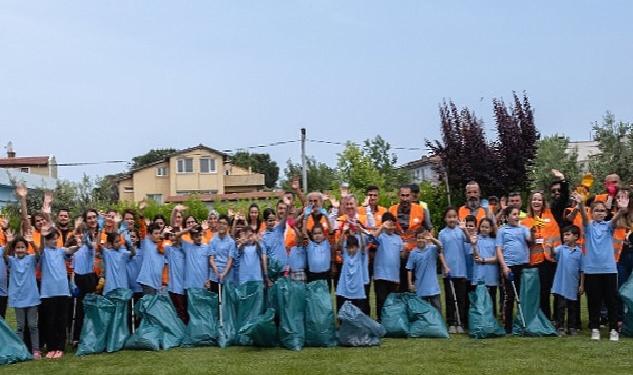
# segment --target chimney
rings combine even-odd
[[[14,158],[16,157],[16,153],[14,152],[12,143],[10,140],[7,145],[7,157],[10,158]]]

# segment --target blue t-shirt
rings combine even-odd
[[[236,258],[236,251],[237,251],[235,242],[229,235],[225,235],[222,239],[220,235],[215,235],[210,244],[211,254],[214,258],[214,261],[219,272],[224,272],[226,266],[229,258],[230,257]],[[210,266],[209,271],[209,279],[215,282],[218,282],[218,277]],[[226,275],[225,280],[232,280],[232,270]]]
[[[262,240],[266,255],[270,258],[274,259],[278,262],[284,267],[288,262],[287,257],[288,257],[284,243],[284,239],[285,221],[283,221],[278,224],[271,230],[267,230],[264,232]]]
[[[366,250],[358,249],[354,255],[350,254],[347,249],[343,249],[343,263],[336,290],[336,294],[347,299],[365,299],[366,297],[364,285],[365,285],[363,268],[367,266],[365,260],[367,257]]]
[[[111,291],[118,288],[129,288],[129,284],[127,276],[127,264],[131,259],[131,253],[122,247],[117,250],[105,248],[102,250],[105,269],[105,276],[104,295]]]
[[[185,289],[196,288],[204,288],[209,276],[209,258],[211,254],[211,251],[209,246],[203,244],[199,246],[187,241],[182,241],[182,247],[185,254],[185,276],[184,287]]]
[[[35,272],[37,263],[37,259],[35,255],[26,255],[21,258],[14,256],[9,256],[9,280],[8,307],[21,308],[36,306],[40,304],[40,297],[37,286]]]
[[[441,243],[443,248],[445,260],[450,271],[451,278],[467,278],[466,252],[467,238],[462,229],[458,227],[453,228],[445,227],[439,232],[439,240]]]
[[[551,292],[560,295],[569,300],[577,300],[580,275],[583,260],[582,251],[578,246],[571,248],[565,245],[562,245],[555,248],[555,255],[557,262],[557,266],[552,287]]]
[[[73,272],[78,275],[84,275],[94,273],[94,268],[95,252],[93,248],[86,245],[82,245],[73,255]]]
[[[396,234],[381,233],[376,239],[378,246],[374,259],[374,274],[373,278],[376,280],[383,280],[395,282],[399,282],[401,256],[403,249],[403,242],[400,236]]]
[[[330,270],[331,254],[330,246],[328,241],[324,240],[323,242],[317,243],[313,241],[309,241],[306,252],[307,252],[308,271],[312,273],[321,273],[326,272]]]
[[[614,229],[608,220],[599,222],[591,220],[585,228],[585,246],[586,250],[582,261],[583,271],[586,274],[598,274],[617,273],[617,268],[614,251],[613,242],[613,237]]]
[[[142,259],[142,255],[138,253],[142,253],[142,248],[136,249],[136,254],[132,258],[126,265],[126,269],[128,280],[128,287],[135,293],[142,292],[142,288],[138,282],[136,281],[138,277],[140,271]]]
[[[142,250],[141,255],[141,266],[137,280],[139,284],[144,285],[159,290],[162,285],[162,274],[165,262],[165,256],[159,252],[156,244],[148,239],[144,239],[141,243]]]
[[[527,264],[529,261],[529,250],[527,240],[530,235],[530,230],[526,227],[522,225],[515,226],[505,225],[499,229],[496,238],[496,246],[501,247],[506,265],[511,266]]]
[[[3,258],[2,260],[4,253],[4,247],[0,247],[0,296],[7,296],[8,294],[8,289],[7,270],[7,266]]]
[[[290,253],[288,257],[288,265],[291,272],[305,271],[307,266],[306,251],[305,247],[301,246],[295,246],[291,248]]]
[[[239,259],[240,266],[238,271],[240,284],[250,281],[263,281],[261,260],[262,252],[261,246],[257,244],[247,244],[237,250],[237,256]]]
[[[66,255],[65,249],[61,248],[46,248],[41,252],[40,261],[42,273],[41,281],[40,296],[42,298],[47,298],[59,296],[70,296],[69,290],[69,286],[65,261]]]
[[[406,268],[415,274],[416,295],[422,297],[434,296],[440,294],[440,289],[437,277],[437,264],[438,250],[437,246],[428,244],[422,250],[416,247],[410,254],[407,261]]]
[[[497,263],[491,264],[481,264],[474,262],[473,277],[471,281],[471,285],[477,285],[480,281],[484,282],[486,286],[498,286],[499,282],[499,268]],[[481,258],[490,258],[496,256],[496,239],[486,236],[478,235],[477,248]]]
[[[183,251],[180,247],[172,246],[165,246],[165,255],[168,266],[169,279],[167,288],[169,292],[177,294],[184,294],[185,266],[186,259]]]

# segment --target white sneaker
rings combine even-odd
[[[617,330],[614,329],[610,331],[610,335],[609,340],[612,341],[619,341],[619,332],[618,334]]]
[[[600,340],[600,333],[599,329],[592,329],[591,332],[591,340]]]
[[[464,334],[464,330],[463,327],[459,326],[457,326],[457,333],[460,334]]]
[[[449,326],[448,332],[450,333],[448,334],[456,334],[457,332],[456,327],[454,326]]]

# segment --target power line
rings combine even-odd
[[[272,147],[286,144],[300,142],[300,140],[289,140],[285,141],[280,141],[257,145],[252,146],[240,147],[233,149],[225,149],[221,150],[222,152],[231,153],[238,152],[242,150],[254,149],[261,148]]]
[[[333,141],[321,140],[307,139],[308,142],[314,143],[331,144],[336,145],[340,145],[344,146],[348,144],[352,144],[358,146],[362,146],[362,144],[355,142],[345,142]],[[424,151],[428,150],[426,148],[418,147],[400,147],[392,146],[391,149],[396,150],[418,151]]]
[[[51,166],[65,167],[74,166],[95,165],[100,164],[112,164],[129,163],[129,161],[117,160],[111,160],[109,161],[87,162],[80,162],[64,163],[60,163],[48,164]]]

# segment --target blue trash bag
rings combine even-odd
[[[633,275],[619,288],[619,294],[622,300],[624,307],[625,312],[624,314],[622,330],[621,332],[623,336],[629,337],[633,337]]]
[[[30,360],[33,358],[24,344],[21,338],[19,338],[0,316],[0,365],[9,364]]]
[[[380,345],[381,339],[385,334],[385,330],[383,326],[363,313],[359,308],[353,305],[350,301],[346,301],[339,311],[338,317],[340,321],[338,335],[339,345],[356,347],[361,346],[376,346]]]
[[[500,325],[494,315],[492,299],[485,284],[479,283],[474,291],[469,293],[469,299],[470,303],[469,310],[468,321],[469,337],[479,339],[505,337],[505,330]]]
[[[132,291],[127,288],[117,288],[106,294],[105,298],[112,302],[115,307],[111,321],[108,329],[108,333],[106,341],[106,350],[108,353],[122,350],[126,341],[130,335],[128,318],[129,302],[132,297]]]
[[[249,337],[255,347],[274,347],[278,345],[277,328],[275,321],[275,309],[268,308],[265,313],[252,319],[241,327],[238,333]]]
[[[80,339],[76,355],[80,356],[105,352],[107,345],[108,330],[116,309],[116,305],[111,301],[100,295],[94,294],[88,294],[83,298],[84,318],[80,335]]]
[[[288,278],[280,278],[275,284],[273,293],[276,295],[276,304],[279,308],[278,312],[279,316],[279,329],[278,334],[282,345],[286,348],[291,350],[298,351],[302,349],[305,343],[305,308],[306,304],[305,299],[305,283],[292,280]]]
[[[536,268],[523,269],[521,278],[520,293],[521,308],[523,315],[518,311],[515,317],[513,325],[513,335],[532,337],[557,337],[557,331],[550,321],[540,309],[540,287],[539,270]]]
[[[167,295],[163,294],[156,295],[146,295],[139,301],[138,308],[138,314],[141,318],[141,324],[134,334],[126,342],[125,348],[129,349],[152,350],[169,349],[175,347],[181,346],[184,340],[185,332],[185,327],[182,321],[178,317],[174,307]]]
[[[189,346],[207,346],[216,345],[218,340],[217,313],[218,315],[218,295],[203,288],[191,288],[187,290],[187,297],[189,321],[186,327],[185,339],[182,345]]]
[[[237,334],[237,314],[238,298],[236,289],[231,282],[227,282],[220,285],[221,291],[221,305],[218,309],[222,311],[218,318],[218,345],[223,348],[236,344]]]
[[[415,338],[447,338],[449,337],[446,325],[443,319],[440,311],[428,302],[412,293],[403,293],[402,298],[406,300],[407,306],[407,310],[409,321],[409,333],[408,337]]]
[[[386,331],[386,337],[406,338],[409,334],[409,324],[406,301],[400,293],[390,293],[387,297],[384,303],[381,315],[381,323]]]
[[[264,308],[264,286],[262,282],[256,281],[248,281],[239,286],[236,291],[238,300],[237,311],[237,322],[236,327],[239,332],[241,327],[251,320],[261,315]],[[246,335],[242,335],[238,334],[237,339],[237,344],[244,346],[252,345],[251,339]]]
[[[316,347],[329,347],[336,346],[336,335],[334,314],[331,296],[328,287],[326,280],[317,280],[307,284],[305,291],[305,298],[306,302],[305,313],[305,346]]]

